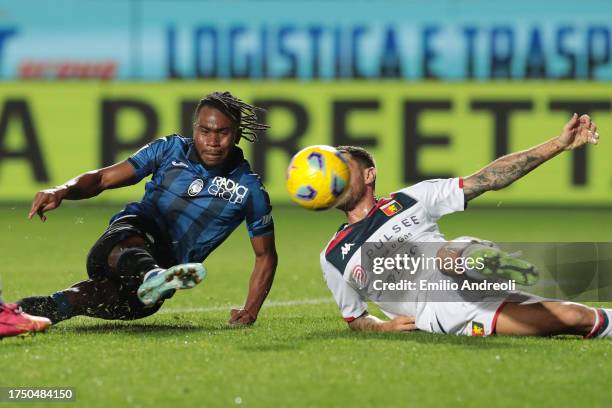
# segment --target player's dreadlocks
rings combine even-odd
[[[194,122],[196,121],[200,110],[205,106],[211,106],[226,114],[238,128],[241,137],[252,143],[258,140],[258,133],[267,130],[269,126],[260,122],[257,116],[257,111],[261,112],[264,110],[249,104],[234,96],[229,92],[225,92],[214,92],[207,95],[199,101],[194,114]]]

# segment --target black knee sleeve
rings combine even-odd
[[[109,267],[109,256],[115,247],[122,244],[126,240],[132,237],[139,237],[143,239],[145,243],[142,249],[147,251],[151,257],[155,259],[154,263],[160,265],[164,268],[167,268],[178,263],[172,255],[171,246],[163,235],[153,223],[138,216],[124,216],[114,221],[104,232],[92,247],[87,258],[87,271],[90,279],[114,279],[112,275],[115,271]]]
[[[159,268],[158,264],[149,251],[143,248],[130,248],[123,250],[117,261],[116,269],[119,276],[142,276],[147,272],[155,268]]]
[[[153,269],[159,268],[158,264],[149,251],[142,248],[130,248],[123,250],[117,261],[114,277],[122,283],[130,288],[136,288],[140,285],[145,274]]]

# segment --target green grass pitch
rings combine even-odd
[[[231,305],[243,303],[252,266],[252,255],[244,225],[206,261],[210,276],[196,289],[178,293],[157,315],[135,322],[111,322],[77,317],[35,337],[6,339],[0,343],[1,386],[30,387],[70,386],[76,389],[76,402],[51,406],[86,407],[130,406],[273,407],[424,406],[612,406],[612,341],[584,341],[573,338],[543,339],[519,338],[463,338],[422,333],[400,334],[352,333],[341,319],[322,278],[318,265],[318,253],[342,220],[339,212],[311,213],[295,208],[276,208],[275,215],[280,262],[273,290],[254,328],[230,329],[225,325]],[[0,237],[1,271],[5,296],[9,302],[30,294],[47,294],[85,278],[84,260],[88,250],[118,206],[92,207],[67,204],[50,214],[47,223],[26,220],[27,205],[0,206]],[[443,219],[441,225],[447,236],[474,235],[494,240],[573,241],[609,241],[612,228],[612,210],[514,210],[501,208],[475,209]],[[44,406],[40,403],[17,406]]]

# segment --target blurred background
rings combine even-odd
[[[500,155],[540,143],[557,134],[573,112],[590,113],[601,129],[602,145],[557,158],[506,191],[486,195],[475,204],[490,206],[608,206],[612,182],[612,163],[605,130],[612,128],[612,99],[611,23],[608,1],[485,1],[435,0],[424,3],[416,1],[292,1],[99,0],[1,1],[0,11],[0,201],[28,201],[38,189],[64,182],[80,172],[118,162],[151,140],[171,133],[191,134],[192,111],[199,98],[212,91],[228,90],[245,100],[267,109],[265,119],[272,128],[256,145],[242,144],[254,169],[262,175],[275,204],[289,203],[284,190],[285,169],[292,154],[310,144],[355,144],[371,149],[378,161],[380,195],[426,178],[468,175]],[[96,201],[123,201],[140,198],[142,186],[106,193]]]
[[[254,329],[237,332],[225,330],[231,305],[243,305],[254,260],[245,227],[241,227],[205,261],[210,273],[205,285],[174,297],[161,312],[143,321],[121,323],[81,318],[71,320],[30,341],[3,341],[0,362],[7,385],[74,386],[83,407],[133,406],[278,406],[281,400],[294,407],[398,406],[398,401],[412,401],[417,406],[494,405],[571,406],[578,396],[584,406],[611,406],[609,343],[523,339],[468,339],[419,333],[409,336],[356,335],[346,328],[321,275],[318,254],[344,218],[339,211],[309,212],[291,204],[285,190],[285,171],[292,154],[311,144],[354,144],[370,149],[378,161],[378,193],[382,195],[427,178],[467,176],[501,155],[539,144],[558,134],[572,113],[589,113],[600,128],[601,145],[563,154],[503,191],[487,193],[470,204],[469,211],[442,218],[441,229],[449,239],[465,234],[502,242],[611,241],[612,17],[610,0],[442,0],[332,1],[228,0],[0,0],[0,258],[4,300],[13,301],[25,296],[48,294],[84,279],[86,254],[117,211],[143,195],[143,184],[107,192],[92,200],[63,204],[44,224],[26,217],[35,191],[65,182],[80,173],[122,160],[151,140],[174,133],[190,136],[193,109],[200,97],[224,89],[267,110],[264,118],[272,127],[256,144],[241,142],[249,161],[265,182],[273,203],[279,262],[274,287]],[[559,250],[557,279],[575,283],[593,301],[612,300],[612,278],[603,281],[576,262],[602,246],[585,245],[577,251]],[[576,296],[576,286],[562,287],[553,295],[569,298]]]

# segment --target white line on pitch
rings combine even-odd
[[[228,310],[234,308],[238,308],[243,307],[240,305],[219,305],[221,306],[216,306],[193,308],[163,308],[156,314],[186,313],[202,313]],[[332,298],[315,298],[313,299],[307,299],[283,301],[276,301],[272,300],[264,303],[263,308],[271,307],[281,307],[305,305],[313,305],[330,303],[334,302]]]

